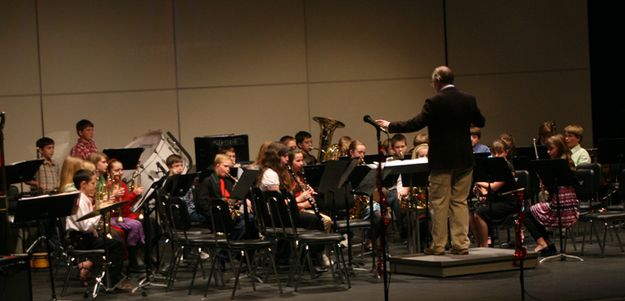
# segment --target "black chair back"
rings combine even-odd
[[[576,195],[580,201],[591,201],[594,199],[596,190],[595,189],[595,178],[594,170],[590,169],[579,169],[575,171],[575,175],[577,179],[579,184],[575,186]]]
[[[593,183],[594,189],[597,193],[598,192],[601,181],[602,175],[602,169],[601,164],[597,163],[580,163],[576,168],[576,170],[581,170],[585,169],[588,170],[588,169],[593,171]]]
[[[526,199],[532,197],[535,193],[534,187],[533,187],[531,179],[530,174],[527,170],[516,170],[515,172],[515,176],[517,184],[517,188],[524,188],[524,195]]]

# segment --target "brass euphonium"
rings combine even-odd
[[[318,158],[319,161],[322,162],[330,160],[337,160],[340,155],[340,151],[337,144],[332,144],[332,138],[334,131],[338,128],[344,128],[345,124],[340,121],[330,118],[316,116],[312,119],[320,124],[320,136],[319,140],[320,142]]]

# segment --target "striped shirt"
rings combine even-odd
[[[59,188],[60,179],[60,175],[58,166],[52,161],[44,160],[43,164],[39,168],[35,175],[34,179],[38,182],[39,187],[43,193],[49,193]]]

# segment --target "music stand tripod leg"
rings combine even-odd
[[[559,233],[560,249],[560,253],[550,256],[544,258],[539,261],[540,263],[548,261],[554,259],[560,259],[560,261],[564,261],[568,258],[578,260],[581,262],[585,261],[580,257],[576,256],[567,254],[563,252],[564,240],[564,236],[561,218],[561,211],[559,192],[557,188],[555,193],[556,195],[557,211],[558,221]]]

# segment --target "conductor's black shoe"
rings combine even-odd
[[[452,250],[450,252],[451,254],[456,255],[468,255],[469,253],[468,249],[456,249],[452,248]]]
[[[424,254],[427,255],[445,255],[445,252],[443,251],[436,251],[430,248],[426,248],[424,251]]]

